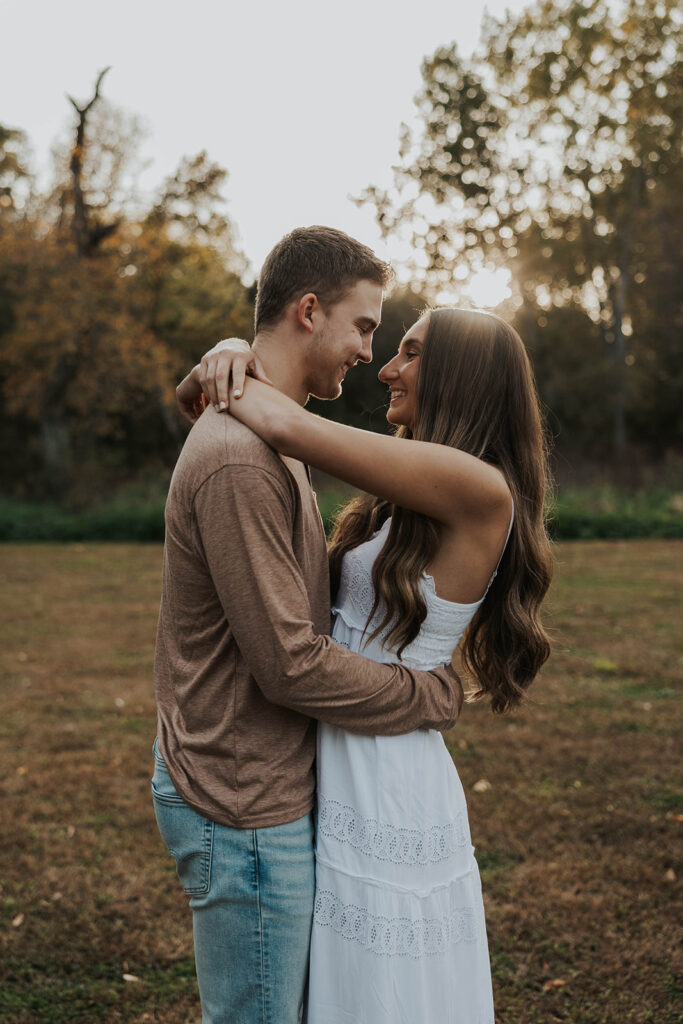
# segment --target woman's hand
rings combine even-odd
[[[259,359],[252,351],[247,342],[240,339],[232,338],[220,342],[201,358],[199,378],[202,390],[209,403],[213,404],[217,411],[226,411],[229,407],[229,392],[232,391],[232,397],[237,399],[243,394],[245,377],[248,374],[266,384],[272,385]]]
[[[205,407],[204,398],[200,381],[200,366],[196,365],[191,371],[181,382],[176,389],[176,400],[181,414],[193,425],[201,415]]]
[[[259,359],[252,351],[245,340],[231,338],[220,342],[203,356],[201,362],[185,377],[176,390],[176,398],[182,415],[192,423],[196,422],[206,404],[211,402],[218,411],[227,411],[230,403],[230,390],[233,398],[237,399],[244,393],[244,381],[247,374],[272,386]]]

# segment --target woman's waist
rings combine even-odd
[[[396,650],[384,644],[388,629],[378,636],[373,636],[373,629],[346,616],[344,611],[333,615],[331,634],[333,640],[341,645],[374,661],[389,663],[399,663],[416,670],[429,671],[449,662],[459,639],[459,635],[448,636],[432,635],[423,631],[403,652],[400,659]]]

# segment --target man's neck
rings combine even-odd
[[[260,360],[266,373],[276,388],[301,405],[305,405],[309,397],[305,381],[304,367],[290,338],[284,338],[277,328],[271,332],[262,331],[257,333],[252,344],[252,349]]]

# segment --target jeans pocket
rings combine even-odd
[[[191,896],[206,894],[210,889],[214,831],[214,823],[204,818],[186,804],[176,791],[164,762],[155,749],[154,773],[151,786],[155,815],[162,839],[175,860],[178,877],[186,894]]]

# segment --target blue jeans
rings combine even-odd
[[[176,792],[155,741],[152,790],[155,813],[162,838],[176,862],[178,875],[193,913],[195,959],[202,1009],[202,1024],[298,1024],[301,1018],[307,973],[314,895],[313,814],[283,825],[253,829],[230,828],[204,818],[188,806]]]

